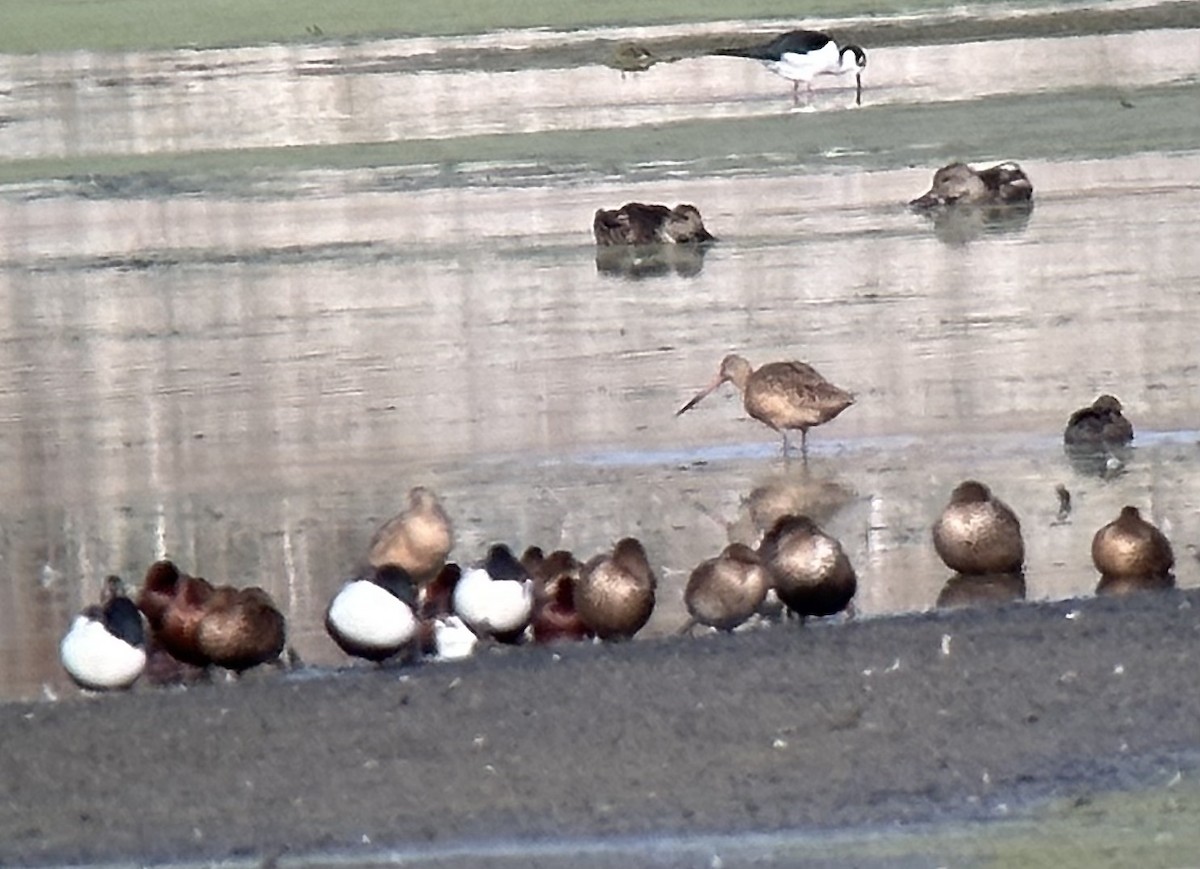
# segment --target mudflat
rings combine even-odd
[[[370,858],[381,848],[426,849],[430,859],[458,843],[530,843],[588,838],[867,828],[1002,816],[1049,797],[1081,798],[1108,789],[1135,789],[1189,765],[1200,740],[1200,695],[1195,690],[1200,592],[1172,592],[940,612],[826,624],[775,623],[734,635],[679,636],[621,644],[491,649],[466,662],[405,667],[256,673],[243,680],[171,690],[140,686],[128,694],[1,706],[0,862],[25,864],[100,861],[305,860],[325,852]]]

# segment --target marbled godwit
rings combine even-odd
[[[964,163],[953,163],[939,169],[935,174],[930,190],[910,203],[914,208],[922,209],[959,204],[976,205],[993,205],[1016,204],[1027,202],[1032,198],[1032,184],[1020,166],[1016,162],[1007,161],[978,171]]]
[[[1064,432],[1064,441],[1066,445],[1100,448],[1107,446],[1122,446],[1132,442],[1134,435],[1132,424],[1123,416],[1121,402],[1112,395],[1105,394],[1100,396],[1089,406],[1080,409],[1071,414]]]
[[[792,612],[802,617],[833,615],[847,608],[856,592],[857,584],[855,571],[837,540],[824,532],[808,517],[799,514],[781,517],[766,535],[758,551],[759,556],[770,572],[777,596]]]
[[[1140,583],[1141,587],[1169,587],[1174,584],[1173,575],[1174,557],[1170,543],[1160,530],[1142,518],[1136,507],[1125,505],[1117,519],[1100,528],[1094,536],[1091,549],[1093,562],[1102,575],[1100,590],[1108,592],[1123,591]]]
[[[767,363],[756,370],[743,357],[732,354],[724,358],[716,377],[711,383],[676,412],[677,416],[687,412],[726,381],[733,383],[743,395],[744,408],[750,416],[766,424],[782,435],[784,456],[788,453],[788,429],[800,429],[802,436],[802,454],[806,454],[807,429],[828,422],[854,403],[853,395],[833,385],[808,364],[796,361]]]
[[[993,495],[986,485],[972,479],[959,484],[953,491],[949,501],[933,527],[933,540],[937,553],[950,569],[965,575],[977,575],[997,573],[1018,573],[1023,569],[1024,550],[1019,521],[1011,508]]]
[[[781,35],[764,44],[747,47],[721,49],[711,53],[715,55],[740,57],[759,60],[772,72],[793,82],[793,104],[799,106],[799,86],[802,81],[806,86],[806,97],[811,99],[813,78],[823,75],[841,75],[854,73],[856,77],[856,103],[861,104],[862,81],[861,75],[867,64],[866,54],[860,46],[850,44],[840,47],[828,34],[806,30],[796,30]]]
[[[583,566],[579,582],[575,586],[575,608],[582,620],[595,635],[605,640],[630,638],[647,623],[654,608],[657,582],[642,544],[634,538],[624,538],[616,544],[611,554],[597,555]]]
[[[626,245],[701,243],[716,240],[705,228],[699,211],[693,205],[681,204],[672,209],[662,205],[632,202],[614,210],[597,210],[594,217],[593,230],[596,243],[601,246]]]
[[[692,571],[684,593],[684,601],[691,618],[685,629],[690,631],[697,623],[723,631],[730,631],[739,626],[759,610],[772,583],[770,575],[754,551],[744,544],[734,543],[728,546],[716,557],[705,560]]]
[[[376,531],[370,543],[369,562],[372,567],[394,564],[404,569],[419,585],[429,581],[440,571],[454,543],[452,524],[435,493],[424,487],[414,487],[408,494],[409,506],[402,512],[386,522]]]

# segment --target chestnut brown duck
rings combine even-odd
[[[703,561],[692,572],[684,592],[684,599],[690,618],[684,630],[688,632],[698,624],[712,627],[721,631],[731,631],[742,624],[759,610],[772,583],[770,575],[755,551],[743,544],[733,542],[717,556]]]
[[[1011,508],[993,494],[987,486],[975,480],[965,480],[952,491],[949,501],[933,527],[932,535],[937,554],[950,569],[965,575],[980,575],[998,573],[1018,573],[1023,569],[1024,549],[1019,520]]]
[[[788,515],[780,518],[764,537],[757,551],[761,561],[768,569],[777,596],[790,611],[802,618],[833,615],[847,609],[857,590],[856,573],[837,539],[827,534],[808,517],[803,515]]]
[[[931,188],[926,193],[910,202],[911,207],[922,209],[955,205],[1011,205],[1030,202],[1034,188],[1022,168],[1015,162],[1007,161],[977,171],[966,163],[958,162],[942,167],[935,172]]]
[[[1080,409],[1071,414],[1064,432],[1064,443],[1071,446],[1102,448],[1109,446],[1122,446],[1130,443],[1134,437],[1133,426],[1123,414],[1123,406],[1117,398],[1109,394],[1102,394],[1090,405]]]
[[[598,209],[594,215],[593,233],[598,246],[662,244],[681,244],[711,242],[716,238],[705,229],[699,210],[691,204],[679,204],[672,209],[663,205],[632,202],[614,210]]]
[[[798,429],[802,435],[801,452],[806,455],[808,429],[832,420],[856,401],[852,394],[834,385],[807,363],[796,361],[771,362],[754,369],[746,359],[735,354],[725,356],[714,380],[676,412],[677,417],[691,409],[725,382],[731,382],[742,393],[744,409],[752,417],[766,424],[782,436],[784,456],[788,453],[788,431]]]
[[[598,555],[584,565],[574,589],[574,602],[576,611],[583,622],[596,636],[604,640],[628,639],[638,632],[650,618],[655,605],[657,581],[642,543],[633,538],[624,538],[617,543],[611,553]]]
[[[1091,549],[1093,562],[1102,575],[1097,591],[1101,593],[1122,593],[1140,589],[1169,588],[1174,586],[1174,557],[1171,545],[1165,536],[1156,526],[1142,518],[1137,507],[1126,505],[1115,520],[1101,527],[1094,536]]]

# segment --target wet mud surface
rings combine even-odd
[[[325,851],[356,864],[384,852],[419,862],[441,855],[448,865],[469,865],[493,851],[597,837],[849,829],[869,830],[948,820],[1010,819],[1053,797],[1084,800],[1113,787],[1154,789],[1195,770],[1197,696],[1194,687],[1200,594],[1175,592],[1054,604],[1021,605],[835,624],[775,624],[735,635],[493,652],[469,662],[383,670],[361,667],[332,674],[259,674],[242,683],[0,708],[4,797],[0,807],[0,861],[15,863],[116,860],[135,854],[143,861],[278,857],[283,865],[317,865]],[[709,865],[683,850],[663,865]],[[550,856],[540,865],[568,865],[570,858]]]

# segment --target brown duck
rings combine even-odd
[[[853,395],[832,384],[811,366],[800,361],[772,362],[755,369],[741,356],[732,354],[725,357],[715,378],[711,383],[676,412],[677,416],[688,411],[725,382],[731,382],[742,393],[744,408],[750,416],[764,423],[782,435],[784,455],[788,450],[787,430],[799,429],[802,436],[801,452],[806,453],[807,429],[828,422],[854,403]]]
[[[1164,588],[1174,586],[1173,568],[1174,558],[1170,543],[1160,530],[1142,518],[1138,509],[1132,506],[1125,506],[1118,517],[1098,530],[1092,541],[1092,560],[1102,576],[1098,592],[1119,593],[1140,588]]]
[[[546,556],[539,547],[531,546],[522,554],[521,563],[534,579],[534,593],[533,608],[530,625],[534,643],[580,640],[593,636],[591,630],[579,615],[575,605],[575,588],[580,578],[581,566],[573,554],[565,550],[557,550]]]
[[[856,574],[839,541],[824,532],[806,515],[788,515],[780,518],[765,536],[758,551],[762,563],[768,567],[776,594],[790,611],[802,617],[833,615],[847,608],[856,592],[857,585]]]
[[[1123,415],[1122,403],[1113,395],[1105,394],[1100,396],[1089,406],[1080,409],[1071,414],[1064,432],[1064,442],[1070,446],[1097,447],[1126,445],[1133,440],[1134,434],[1132,425]]]
[[[965,163],[957,162],[938,169],[935,173],[930,190],[910,203],[912,207],[922,209],[959,204],[976,205],[998,205],[1028,202],[1032,196],[1032,184],[1020,166],[1013,161],[1007,161],[978,171]]]
[[[605,640],[630,638],[646,624],[654,608],[657,582],[642,544],[634,538],[624,538],[617,543],[611,554],[598,555],[584,565],[574,591],[575,609],[585,625],[598,637]]]
[[[696,623],[724,631],[731,631],[743,623],[759,610],[771,585],[770,575],[753,549],[735,542],[729,545],[716,557],[705,560],[692,571],[683,597],[691,619],[684,630],[690,630]]]
[[[408,494],[409,506],[401,513],[384,523],[375,533],[370,544],[369,562],[372,567],[394,564],[402,568],[418,583],[424,583],[435,577],[442,568],[454,542],[452,524],[435,493],[424,487],[414,487]]]
[[[680,204],[671,209],[663,205],[632,202],[614,210],[599,209],[594,215],[593,232],[597,244],[601,246],[702,243],[716,240],[705,228],[699,210],[689,204]]]
[[[937,553],[950,569],[965,575],[1020,572],[1023,568],[1024,550],[1019,521],[1013,511],[1002,501],[994,496],[986,485],[974,480],[961,482],[953,491],[948,504],[933,527],[933,540]]]
[[[197,641],[201,651],[211,663],[240,673],[252,667],[278,659],[284,648],[285,640],[285,620],[266,591],[259,587],[239,589],[229,586],[223,586],[214,590],[198,628]]]

